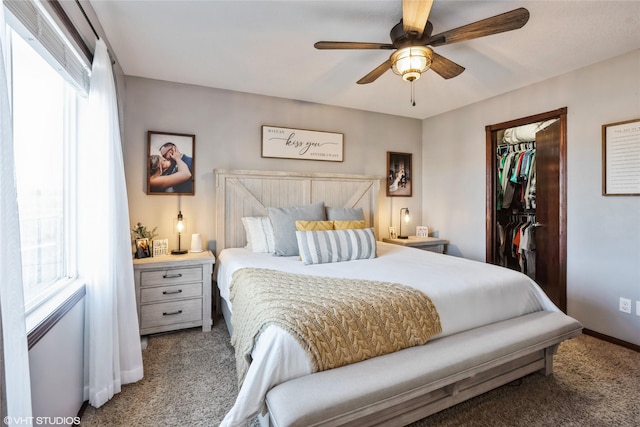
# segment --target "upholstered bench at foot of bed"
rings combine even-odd
[[[267,395],[266,402],[269,413],[270,424],[276,427],[292,426],[383,425],[405,425],[536,371],[548,375],[552,373],[552,358],[560,342],[580,334],[582,327],[576,320],[561,313],[542,311],[489,325],[435,340],[423,346],[415,347],[355,364],[298,378],[276,386]]]

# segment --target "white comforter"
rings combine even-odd
[[[429,296],[438,310],[443,330],[431,340],[466,330],[541,310],[557,311],[557,308],[528,276],[502,267],[440,254],[378,242],[378,257],[374,259],[315,265],[305,265],[296,257],[276,257],[269,254],[257,254],[241,248],[227,249],[221,252],[216,262],[218,286],[222,297],[232,309],[229,299],[229,287],[233,272],[244,267],[269,268],[295,273],[323,276],[356,278],[400,283],[419,289]],[[311,365],[304,351],[295,339],[278,327],[270,326],[260,336],[252,352],[252,361],[234,406],[222,422],[221,426],[231,426],[244,425],[247,419],[262,409],[265,395],[270,388],[285,381],[311,373]]]

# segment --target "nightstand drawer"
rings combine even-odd
[[[143,271],[141,275],[141,286],[170,284],[202,281],[202,267],[190,267],[188,268],[175,268],[163,270]]]
[[[171,285],[167,286],[147,287],[141,289],[140,294],[140,300],[141,304],[152,302],[156,302],[171,301],[171,300],[198,297],[202,296],[202,282],[194,283]]]
[[[141,314],[141,329],[153,328],[155,327],[175,324],[189,322],[202,322],[202,298],[195,299],[145,305],[140,306]]]

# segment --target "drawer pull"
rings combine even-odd
[[[163,312],[163,316],[174,315],[181,314],[182,312],[182,310],[178,310],[174,312]]]
[[[163,291],[163,294],[166,295],[173,294],[177,294],[182,293],[182,291],[180,288],[179,290],[171,291]]]
[[[163,276],[163,278],[178,278],[182,277],[182,275],[181,273],[175,274],[166,274],[166,272]]]

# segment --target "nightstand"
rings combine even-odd
[[[210,331],[212,323],[211,312],[212,284],[212,274],[215,257],[209,250],[198,253],[190,253],[179,255],[167,255],[133,260],[135,280],[135,288],[140,330],[140,335],[144,335],[198,326],[202,326],[203,331]]]
[[[408,239],[397,239],[384,238],[383,242],[395,244],[405,246],[412,247],[433,252],[441,253],[441,254],[445,253],[446,246],[449,242],[446,240],[433,237],[424,237],[408,236]]]

